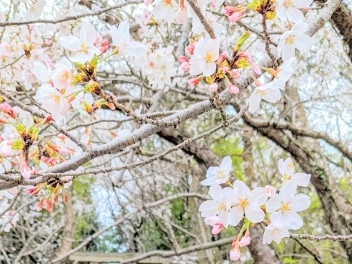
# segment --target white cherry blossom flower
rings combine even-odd
[[[280,243],[281,239],[285,237],[290,237],[289,231],[284,227],[272,223],[266,227],[264,232],[263,239],[263,244],[271,244],[273,240],[274,241],[277,243]]]
[[[291,30],[285,32],[281,37],[278,45],[277,50],[279,56],[282,56],[283,61],[285,61],[295,56],[295,50],[297,49],[302,52],[308,52],[313,42],[312,38],[304,33],[308,30],[308,24],[304,23],[299,23],[295,25],[294,25]]]
[[[263,222],[265,214],[260,207],[265,204],[267,200],[267,196],[264,188],[258,187],[251,191],[242,181],[236,180],[233,185],[233,190],[235,191],[235,195],[229,198],[232,198],[231,204],[229,224],[235,226],[242,220],[245,215],[250,222],[255,223]]]
[[[269,213],[271,213],[270,217],[272,222],[280,226],[286,227],[287,229],[291,229],[296,230],[303,226],[303,221],[297,212],[300,212],[308,208],[310,204],[310,199],[307,195],[303,194],[299,194],[295,195],[297,185],[292,182],[286,182],[281,188],[279,194],[275,194],[272,198],[270,198],[266,204],[266,208]]]
[[[303,21],[304,17],[303,12],[299,9],[305,9],[310,8],[311,3],[312,4],[313,0],[278,0],[277,3],[278,5],[276,9],[277,16],[282,20],[287,20],[287,19],[294,23],[298,23]]]
[[[230,218],[230,214],[229,210],[231,209],[231,197],[234,197],[235,193],[232,188],[227,187],[223,189],[218,185],[212,185],[209,189],[209,195],[211,196],[212,200],[205,201],[200,205],[199,210],[201,212],[201,216],[206,218],[211,217],[218,216],[222,224],[227,227],[233,222]]]
[[[141,43],[130,39],[130,30],[129,32],[130,26],[128,22],[129,21],[124,21],[120,23],[118,27],[114,26],[112,26],[110,30],[110,34],[112,38],[113,45],[117,47],[118,55],[124,56],[122,55],[129,56],[127,55],[133,56],[139,58],[144,58],[146,55],[146,46]]]
[[[224,157],[221,163],[220,167],[209,167],[207,171],[206,176],[207,179],[203,180],[200,184],[208,186],[215,184],[222,184],[227,182],[230,176],[231,166],[232,166],[232,162],[231,157],[228,156]]]
[[[296,60],[296,57],[292,57],[283,63],[277,68],[275,76],[276,79],[281,81],[283,82],[287,82],[291,77],[294,71],[293,64]]]
[[[282,176],[282,179],[285,183],[285,181],[289,181],[294,183],[298,186],[307,187],[309,184],[311,176],[310,174],[302,173],[294,173],[294,165],[291,159],[289,158],[285,160],[285,161],[281,159],[279,160],[278,165],[279,171]]]
[[[212,75],[216,70],[216,65],[215,61],[219,58],[219,53],[220,41],[216,39],[211,39],[207,40],[201,39],[196,43],[195,47],[194,54],[190,60],[190,75],[197,75],[202,74],[207,77]]]
[[[70,59],[75,62],[84,63],[92,59],[93,55],[98,55],[100,52],[98,48],[94,44],[98,36],[94,27],[92,24],[86,23],[81,27],[80,32],[79,38],[76,36],[64,36],[60,37],[59,42],[64,48],[69,50],[75,53]]]
[[[264,85],[256,87],[252,94],[251,95],[248,100],[248,110],[251,114],[258,110],[260,106],[261,100],[264,100],[270,103],[275,103],[280,100],[281,96],[281,91],[279,91],[284,89],[285,83],[279,80],[275,80],[273,81],[268,83]]]
[[[175,9],[176,9],[178,5],[177,5],[176,1],[172,0],[157,0],[154,8],[153,13],[155,19],[159,20],[163,19],[164,20],[169,24],[173,22],[175,18]]]

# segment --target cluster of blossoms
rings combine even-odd
[[[304,194],[296,194],[297,187],[308,187],[310,180],[310,175],[303,173],[295,173],[293,164],[291,159],[279,160],[278,167],[282,178],[282,182],[279,189],[269,185],[262,187],[257,187],[252,190],[242,181],[238,180],[231,182],[231,172],[232,162],[231,158],[226,156],[219,167],[210,167],[207,172],[206,179],[202,181],[203,185],[210,186],[209,193],[212,199],[203,202],[200,206],[199,210],[204,218],[206,224],[212,226],[212,234],[219,234],[224,228],[241,226],[240,230],[233,241],[230,256],[231,260],[238,260],[240,257],[240,248],[249,245],[251,241],[250,231],[250,227],[256,224],[263,224],[265,228],[263,239],[263,243],[269,244],[273,241],[280,243],[281,239],[285,237],[289,237],[289,230],[297,230],[303,226],[303,221],[298,213],[308,208],[310,204],[310,198]],[[222,189],[221,185],[227,186]]]
[[[255,75],[251,75],[255,81],[256,87],[248,101],[249,111],[253,113],[259,108],[261,99],[273,104],[281,100],[281,93],[285,88],[285,84],[293,73],[293,63],[295,59],[296,49],[302,52],[307,52],[313,43],[312,38],[307,35],[308,25],[304,22],[304,12],[310,9],[313,0],[284,0],[276,1],[270,0],[248,1],[236,6],[228,5],[221,1],[197,0],[196,2],[208,23],[215,30],[215,34],[218,38],[221,31],[212,14],[206,10],[222,10],[231,23],[236,23],[250,12],[254,12],[265,17],[264,22],[278,18],[288,29],[282,35],[277,46],[278,57],[282,57],[284,64],[274,69],[261,67],[251,61],[247,52],[240,52],[240,48],[249,35],[247,31],[235,44],[230,57],[229,52],[220,50],[220,39],[211,39],[191,7],[187,2],[182,1],[178,4],[174,1],[155,1],[153,5],[153,16],[148,19],[164,20],[170,23],[185,23],[188,17],[192,22],[192,31],[194,35],[186,49],[187,56],[179,56],[178,59],[181,64],[181,70],[197,76],[187,81],[192,86],[197,86],[203,79],[213,94],[218,90],[220,82],[224,79],[229,92],[233,94],[239,94],[239,88],[234,84],[233,80],[240,78],[242,69],[251,68],[254,74],[261,75],[263,69],[270,74],[273,80],[265,84],[256,79]],[[153,1],[145,1],[145,5],[150,5]]]

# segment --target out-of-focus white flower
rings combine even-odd
[[[303,21],[304,17],[303,12],[299,9],[306,9],[310,8],[311,3],[312,4],[313,0],[278,0],[277,2],[278,6],[277,6],[275,11],[276,11],[278,17],[283,20],[287,20],[287,19],[294,23],[298,23]]]
[[[271,244],[273,240],[274,241],[277,243],[280,243],[281,239],[285,237],[290,237],[289,231],[284,227],[272,223],[266,227],[264,232],[263,239],[263,244]]]
[[[146,54],[146,46],[141,43],[130,39],[130,34],[129,30],[130,26],[128,22],[129,21],[124,21],[120,23],[118,27],[114,26],[112,26],[110,30],[110,34],[112,38],[113,44],[116,48],[119,56],[120,55],[133,56],[139,58],[145,58]]]
[[[163,19],[164,20],[169,24],[173,22],[175,18],[175,12],[177,5],[176,1],[172,0],[157,0],[155,3],[155,8],[154,6],[153,14],[155,19],[159,20]]]
[[[291,159],[289,158],[284,161],[285,160],[280,159],[278,163],[278,167],[281,175],[284,182],[289,181],[294,183],[298,186],[307,187],[309,184],[311,176],[310,174],[302,173],[294,173],[294,165]]]
[[[100,52],[98,48],[94,44],[98,36],[94,27],[92,24],[87,23],[82,26],[80,30],[80,34],[79,38],[76,36],[64,36],[60,37],[59,41],[62,46],[67,49],[76,53],[70,59],[75,62],[84,63],[92,59],[93,55],[98,55]]]
[[[207,171],[206,176],[207,179],[203,180],[200,184],[208,186],[215,184],[222,184],[227,182],[230,176],[230,175],[232,163],[231,157],[227,156],[225,157],[224,157],[221,163],[220,167],[209,167]]]

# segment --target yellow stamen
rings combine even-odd
[[[239,202],[240,206],[243,208],[245,208],[248,203],[247,199],[241,199]]]
[[[213,54],[211,52],[207,52],[209,53],[206,53],[205,59],[206,63],[212,62],[213,60]]]
[[[225,172],[221,169],[218,169],[217,171],[217,175],[219,179],[224,179],[226,176]]]
[[[226,205],[224,203],[220,203],[218,204],[216,209],[218,210],[216,211],[225,211],[226,209]]]

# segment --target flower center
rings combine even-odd
[[[292,7],[293,5],[293,4],[292,0],[285,0],[284,4],[282,4],[286,7]]]
[[[213,53],[209,52],[207,54],[206,52],[205,59],[206,63],[209,63],[213,61]]]
[[[217,171],[217,175],[219,179],[224,179],[226,176],[225,172],[221,169],[218,169]]]
[[[295,37],[294,35],[289,35],[286,40],[286,44],[291,45],[295,44],[294,43]]]
[[[164,3],[167,5],[172,5],[172,0],[164,0]]]
[[[284,212],[288,212],[291,211],[290,207],[288,203],[282,203],[281,206],[280,210]]]
[[[240,206],[243,208],[245,208],[248,203],[247,199],[241,199],[239,202]]]
[[[217,211],[221,212],[219,211],[225,211],[226,209],[226,205],[223,203],[219,203],[217,206]]]
[[[81,51],[85,53],[88,53],[88,48],[86,44],[84,43],[82,43],[81,46]]]
[[[257,91],[260,96],[263,97],[268,93],[264,90],[259,90]]]

